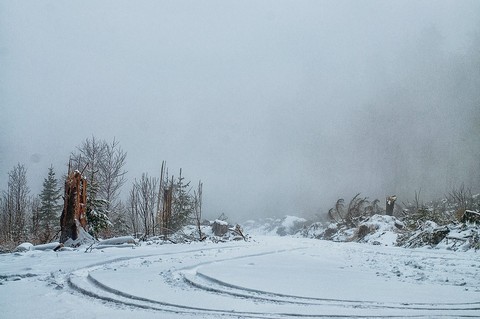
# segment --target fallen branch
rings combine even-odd
[[[242,231],[240,225],[237,224],[233,230],[234,232],[242,237],[244,241],[248,241],[247,240]]]

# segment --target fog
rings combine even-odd
[[[325,211],[340,197],[350,198],[359,192],[372,198],[395,194],[404,202],[420,189],[425,198],[441,196],[462,183],[477,190],[480,185],[480,1],[181,1],[1,1],[0,9],[0,190],[6,188],[8,173],[18,162],[26,164],[32,193],[38,193],[52,163],[59,177],[66,172],[69,154],[84,140],[93,136],[110,141],[116,138],[128,153],[126,168],[129,180],[123,191],[125,196],[132,180],[145,172],[158,177],[162,160],[166,160],[171,171],[176,173],[180,167],[187,179],[204,181],[205,216],[216,217],[223,212],[233,221],[261,215],[309,215]]]

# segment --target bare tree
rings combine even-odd
[[[156,235],[157,227],[165,238],[171,233],[179,230],[188,223],[192,221],[192,218],[197,218],[200,240],[202,236],[200,224],[202,210],[202,183],[199,182],[198,190],[191,194],[190,182],[185,182],[181,168],[178,178],[170,177],[164,160],[161,167],[160,178],[149,177],[144,172],[140,180],[135,180],[130,191],[128,208],[130,224],[134,230],[143,228],[144,236]]]
[[[7,242],[9,235],[8,236],[9,231],[8,230],[8,213],[7,215],[8,207],[8,202],[6,197],[5,192],[3,192],[0,197],[0,244]]]
[[[127,172],[124,169],[127,153],[120,147],[119,143],[115,138],[110,144],[103,140],[98,140],[93,135],[91,139],[86,139],[77,149],[77,151],[72,153],[71,157],[73,168],[83,172],[86,177],[89,186],[87,190],[87,216],[89,219],[89,223],[94,223],[93,228],[101,230],[110,225],[109,216],[112,211],[118,210],[119,201],[118,200],[121,188],[126,182],[125,176]],[[123,212],[114,212],[114,216],[116,220],[120,220],[124,217],[117,215]]]
[[[77,147],[77,150],[71,154],[71,160],[72,170],[77,170],[82,172],[87,178],[90,184],[94,179],[97,183],[99,178],[96,175],[99,171],[100,162],[104,160],[105,148],[105,141],[96,139],[93,135],[91,139],[88,138],[83,141],[81,145]]]
[[[133,199],[132,204],[134,205],[133,210],[138,213],[143,223],[143,229],[145,238],[146,237],[152,234],[155,227],[155,207],[157,203],[157,192],[158,178],[150,177],[145,173],[143,173],[141,178],[138,182],[136,179],[132,186],[131,196]]]
[[[467,187],[467,189],[463,183],[462,184],[459,188],[453,187],[452,189],[448,194],[448,200],[454,204],[457,209],[467,210],[468,209],[473,209],[473,207],[469,207],[474,203],[471,189]]]
[[[138,209],[139,205],[137,191],[137,190],[134,184],[129,193],[128,205],[129,219],[132,231],[135,237],[139,232],[139,211]]]
[[[26,167],[22,164],[18,164],[9,172],[8,187],[7,191],[2,194],[2,211],[4,224],[3,231],[4,240],[10,242],[17,243],[26,238],[26,227],[27,215],[30,203],[30,199],[29,196],[30,190],[27,183],[26,174]]]
[[[121,187],[125,184],[126,180],[125,176],[127,172],[124,169],[127,153],[120,148],[119,142],[114,139],[110,144],[103,142],[103,152],[102,154],[103,158],[98,162],[99,170],[99,189],[98,196],[106,200],[106,211],[108,212],[117,208],[119,194]]]

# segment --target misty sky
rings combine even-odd
[[[144,172],[158,177],[162,160],[166,160],[171,171],[176,173],[180,167],[187,179],[204,181],[205,215],[215,218],[223,212],[233,221],[259,215],[312,214],[328,209],[340,197],[350,198],[358,192],[365,196],[382,198],[395,193],[404,201],[420,188],[425,196],[442,196],[450,187],[462,184],[478,188],[480,183],[480,1],[79,1],[2,1],[0,7],[0,189],[6,189],[8,173],[18,162],[26,164],[32,193],[38,193],[51,163],[60,177],[65,173],[69,155],[84,140],[93,136],[110,141],[116,138],[127,153],[128,182],[122,193],[127,194],[132,180]]]

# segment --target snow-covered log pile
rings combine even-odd
[[[417,230],[406,233],[403,237],[399,239],[398,245],[404,247],[411,248],[424,247],[441,248],[445,249],[466,251],[472,249],[476,250],[480,249],[480,225],[473,223],[468,223],[452,224],[440,226],[430,220]]]

